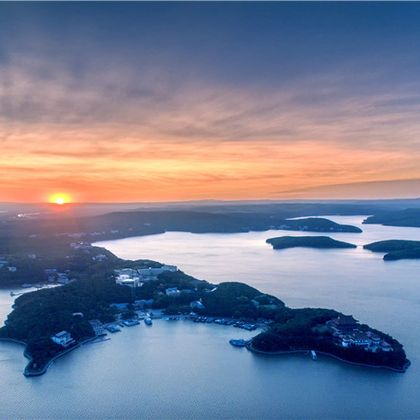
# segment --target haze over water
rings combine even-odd
[[[191,322],[155,321],[152,327],[141,326],[125,329],[107,342],[85,346],[57,361],[43,377],[25,379],[22,374],[26,361],[22,355],[22,346],[0,343],[0,373],[5,380],[0,384],[2,399],[0,417],[15,418],[93,418],[204,419],[221,418],[276,419],[280,418],[331,419],[407,419],[420,418],[420,331],[419,260],[384,262],[381,255],[360,249],[321,250],[298,248],[275,251],[264,241],[273,236],[318,234],[302,232],[267,231],[235,234],[195,234],[176,232],[97,243],[123,258],[147,258],[176,265],[188,274],[216,283],[224,281],[241,281],[277,296],[293,307],[316,306],[337,309],[393,336],[403,343],[412,365],[405,374],[350,366],[321,357],[316,363],[304,356],[267,357],[254,355],[244,349],[233,348],[227,343],[230,338],[246,338],[253,334],[225,326],[195,324]],[[382,239],[407,239],[420,240],[420,229],[362,225],[363,216],[339,217],[329,217],[334,221],[361,226],[363,234],[331,233],[333,238],[361,245]],[[12,301],[8,291],[0,291],[0,308],[2,319],[6,317]]]

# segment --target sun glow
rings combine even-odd
[[[61,205],[66,204],[71,202],[71,200],[69,195],[65,193],[54,193],[56,194],[52,194],[49,198],[49,202],[52,203],[59,205]]]

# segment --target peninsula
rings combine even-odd
[[[272,245],[273,249],[284,249],[296,247],[321,248],[325,249],[334,248],[356,248],[356,245],[349,243],[335,240],[329,237],[325,236],[283,236],[267,239],[265,242]]]
[[[78,278],[62,286],[26,293],[16,299],[13,309],[0,331],[0,339],[16,341],[25,345],[25,354],[30,360],[25,370],[25,375],[30,376],[43,374],[54,359],[103,334],[105,327],[115,332],[115,322],[123,322],[129,326],[137,324],[137,311],[161,309],[169,316],[181,315],[194,319],[221,324],[241,326],[251,330],[263,325],[265,330],[253,338],[248,347],[252,352],[279,353],[313,350],[325,353],[349,362],[372,366],[389,368],[403,373],[409,364],[401,344],[390,336],[353,321],[336,311],[328,309],[290,309],[281,300],[242,283],[230,282],[217,285],[191,277],[175,267],[147,260],[121,260],[107,250],[84,243],[72,244],[72,256],[66,260]]]
[[[391,261],[391,260],[410,259],[420,259],[420,241],[406,240],[386,240],[384,241],[380,241],[364,245],[364,249],[367,249],[374,252],[386,253],[383,258],[385,260]]]

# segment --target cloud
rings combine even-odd
[[[348,72],[313,75],[270,89],[268,84],[229,85],[203,78],[187,79],[158,67],[143,65],[141,70],[119,63],[107,68],[86,68],[77,72],[53,59],[48,60],[15,54],[0,66],[0,136],[2,151],[0,158],[1,193],[14,194],[10,186],[28,183],[28,190],[58,188],[84,189],[87,195],[119,200],[116,194],[123,188],[129,189],[128,199],[171,199],[213,197],[218,198],[270,198],[290,189],[341,182],[410,178],[420,177],[420,103],[419,86],[412,83],[362,89],[373,74],[355,75]]]

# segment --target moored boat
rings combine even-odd
[[[232,339],[228,342],[233,346],[240,347],[245,347],[249,342],[249,340],[239,339]]]
[[[144,321],[146,325],[152,325],[152,320],[150,316],[145,316]]]
[[[136,319],[132,319],[134,320],[127,320],[123,321],[123,324],[126,326],[131,326],[138,325],[141,323]]]

